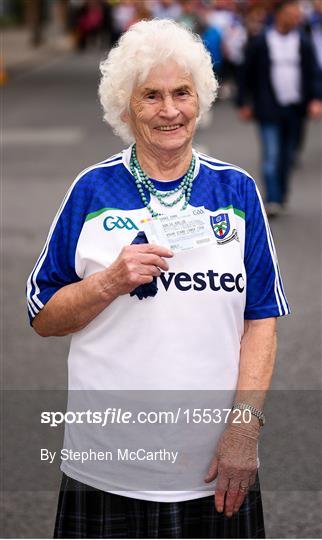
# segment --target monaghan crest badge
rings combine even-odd
[[[220,240],[222,240],[229,234],[230,230],[230,222],[228,213],[222,213],[215,216],[211,216],[210,219],[213,230],[216,238]]]
[[[225,212],[226,213],[221,213],[214,216],[210,216],[210,222],[214,233],[217,240],[217,244],[225,244],[233,240],[239,241],[238,234],[236,228],[231,229],[231,222],[229,216],[229,214]]]

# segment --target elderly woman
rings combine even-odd
[[[290,312],[283,289],[273,242],[260,197],[253,179],[240,168],[197,152],[192,146],[197,123],[215,99],[217,88],[210,57],[199,38],[172,21],[141,21],[130,28],[101,65],[102,76],[99,91],[105,119],[123,140],[132,143],[129,148],[81,172],[68,191],[52,225],[44,248],[28,281],[28,305],[33,327],[40,336],[60,336],[72,334],[69,358],[69,388],[75,390],[225,390],[233,390],[232,405],[242,420],[234,423],[232,412],[227,422],[212,423],[213,435],[205,456],[196,436],[189,444],[190,461],[181,460],[181,464],[187,475],[191,470],[197,481],[190,489],[162,488],[162,472],[157,462],[152,464],[148,472],[155,489],[134,489],[130,469],[121,482],[111,468],[108,474],[94,474],[86,462],[64,461],[62,467],[64,473],[55,530],[55,537],[122,537],[171,538],[264,537],[264,529],[261,501],[257,479],[257,446],[260,427],[264,424],[263,401],[271,380],[276,348],[275,319]],[[66,439],[71,446],[78,439],[75,433]],[[158,225],[156,234],[151,238],[150,223]],[[248,491],[256,481],[257,489]]]

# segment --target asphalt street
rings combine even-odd
[[[4,91],[2,140],[3,146],[2,189],[2,294],[3,300],[1,381],[6,393],[1,401],[4,406],[14,393],[21,411],[27,406],[26,396],[37,396],[37,391],[66,389],[68,338],[40,338],[29,328],[24,293],[26,279],[43,247],[50,224],[68,187],[81,169],[106,158],[123,148],[123,144],[103,122],[97,92],[99,53],[90,52],[80,56],[69,54],[55,58],[28,71],[14,73]],[[268,480],[262,484],[267,534],[269,538],[318,538],[322,536],[321,511],[322,493],[319,489],[321,473],[321,409],[318,400],[322,384],[321,361],[321,198],[321,123],[308,123],[305,146],[293,178],[290,202],[287,213],[271,222],[286,292],[293,314],[278,322],[279,348],[273,383],[277,404],[282,393],[287,392],[286,403],[292,402],[300,406],[295,421],[299,427],[298,438],[287,428],[290,410],[280,404],[279,415],[285,422],[283,455],[293,452],[295,457],[289,475],[282,462],[268,466],[268,478],[275,474],[281,479],[277,486]],[[55,489],[33,488],[32,475],[29,485],[25,480],[26,468],[18,457],[33,437],[32,429],[26,434],[3,418],[2,441],[4,475],[2,501],[5,511],[2,536],[7,538],[51,537],[58,493]],[[257,179],[260,187],[259,166],[259,151],[256,128],[253,124],[240,124],[232,104],[220,101],[214,108],[208,122],[197,133],[195,145],[210,155],[243,167]],[[8,430],[13,443],[8,450],[5,442]],[[56,469],[53,482],[57,488],[60,474]],[[42,476],[40,467],[36,475]]]

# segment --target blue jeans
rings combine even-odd
[[[266,202],[274,202],[282,204],[287,201],[290,174],[295,160],[301,134],[303,127],[304,118],[298,106],[288,106],[286,107],[281,107],[280,117],[278,121],[270,122],[260,122],[259,124],[262,147],[262,174],[266,189]]]

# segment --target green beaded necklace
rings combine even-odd
[[[142,169],[138,161],[136,153],[136,145],[133,144],[130,162],[130,169],[135,179],[136,185],[140,194],[142,201],[153,217],[157,217],[159,214],[152,209],[146,197],[143,187],[144,186],[149,193],[157,198],[161,205],[169,208],[173,207],[181,201],[185,196],[185,200],[181,210],[186,210],[189,203],[191,194],[195,165],[195,158],[193,155],[188,171],[180,183],[176,188],[165,192],[161,192],[156,189],[149,178]],[[179,195],[171,202],[166,201],[166,198],[179,192]]]

